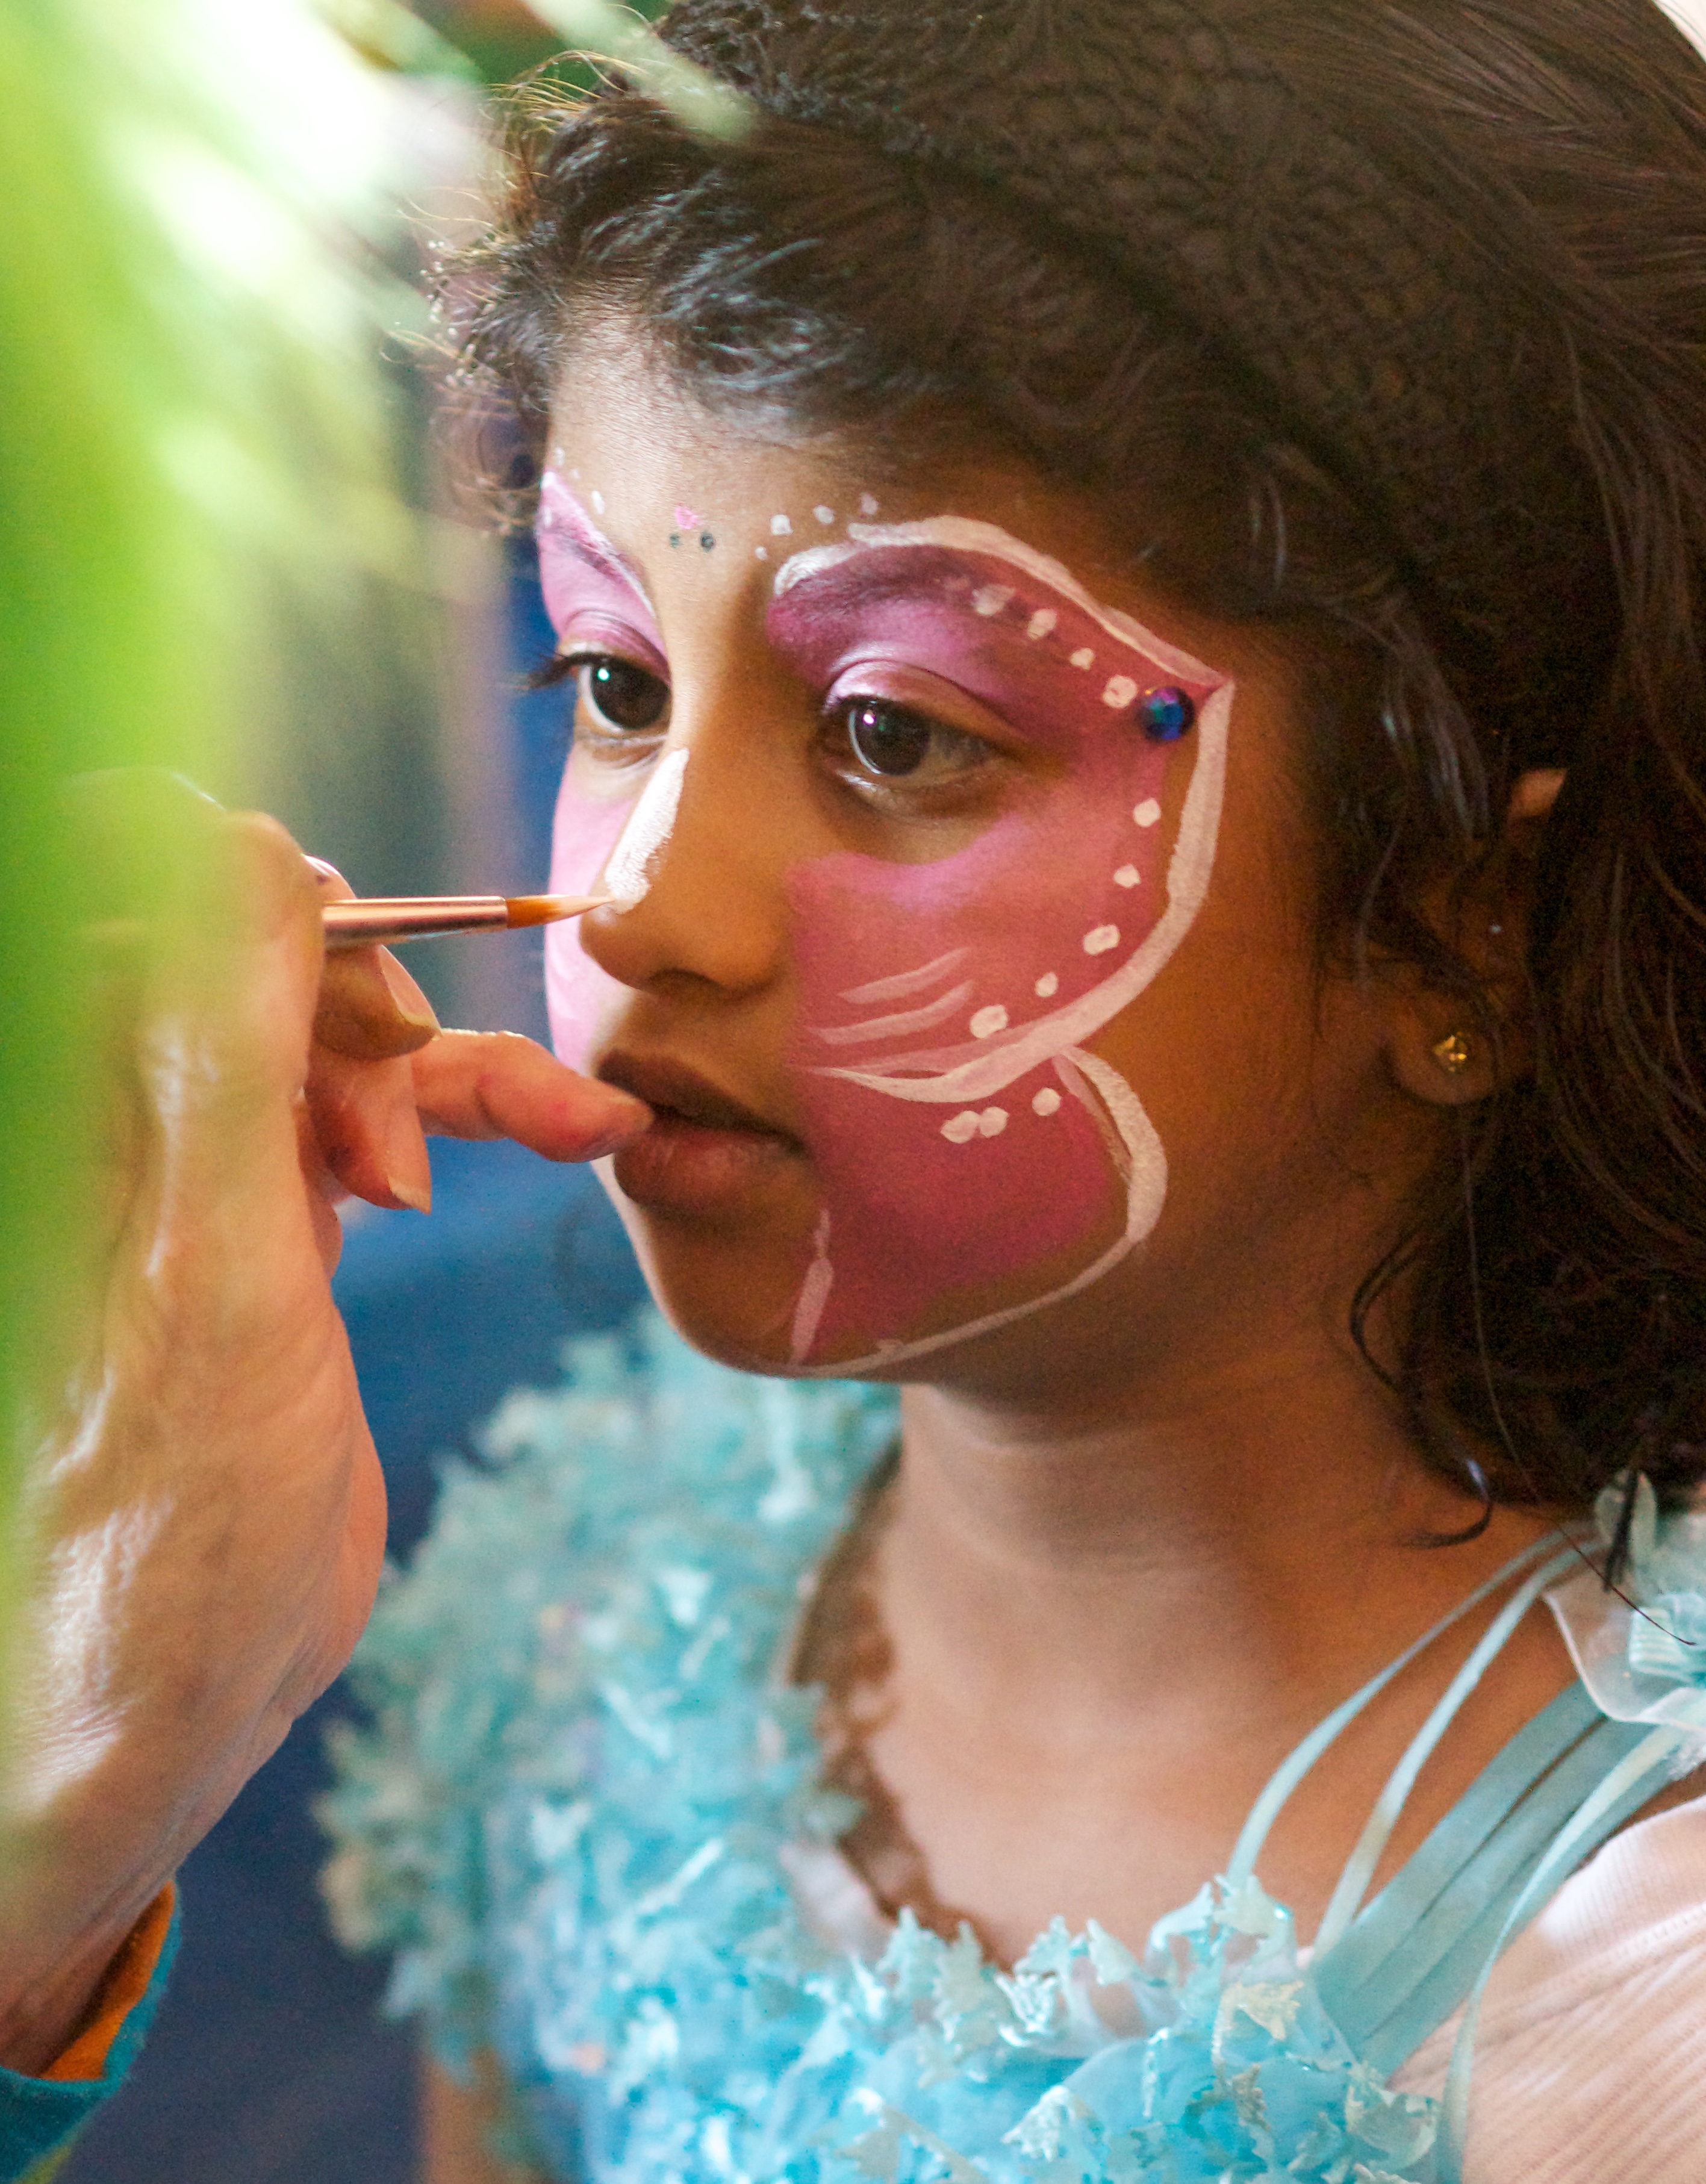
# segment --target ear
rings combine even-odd
[[[1445,887],[1430,909],[1436,928],[1473,969],[1495,1014],[1494,1025],[1457,998],[1424,984],[1419,972],[1394,982],[1389,990],[1386,1051],[1392,1076],[1402,1089],[1430,1106],[1470,1106],[1524,1074],[1533,1055],[1525,963],[1535,862],[1544,825],[1565,779],[1563,772],[1548,769],[1525,772],[1513,788],[1498,851],[1469,888]]]

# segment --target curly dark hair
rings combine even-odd
[[[622,307],[706,402],[861,437],[878,460],[959,436],[1004,447],[1116,510],[1151,576],[1207,613],[1274,627],[1313,668],[1306,730],[1324,967],[1416,966],[1495,1041],[1506,1011],[1437,907],[1497,858],[1512,784],[1529,768],[1568,769],[1538,850],[1525,961],[1534,1061],[1474,1109],[1398,1245],[1363,1284],[1355,1312],[1359,1344],[1377,1299],[1402,1297],[1396,1352],[1377,1365],[1401,1397],[1419,1446],[1446,1475],[1499,1499],[1579,1510],[1620,1473],[1645,1474],[1674,1507],[1706,1475],[1706,694],[1700,588],[1706,543],[1706,66],[1650,0],[1269,0],[1259,36],[1307,93],[1331,103],[1346,81],[1350,20],[1358,110],[1380,115],[1385,150],[1474,234],[1482,262],[1523,301],[1557,405],[1554,465],[1581,483],[1593,534],[1535,582],[1569,642],[1551,655],[1444,616],[1382,510],[1218,338],[1110,267],[1104,253],[982,176],[889,151],[823,120],[769,113],[739,142],[699,140],[647,99],[614,86],[577,105],[523,87],[513,109],[507,199],[493,232],[454,268],[447,290],[470,390],[516,420],[537,464],[552,393],[583,304]]]

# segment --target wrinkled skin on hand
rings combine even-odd
[[[337,1198],[426,1207],[431,1187],[423,1133],[516,1139],[553,1160],[590,1158],[638,1134],[649,1112],[628,1095],[577,1077],[521,1037],[443,1032],[402,965],[377,950],[323,958],[319,903],[349,889],[265,817],[227,816],[156,778],[115,777],[98,788],[107,822],[123,824],[127,804],[168,796],[200,851],[197,886],[166,910],[103,920],[90,938],[103,959],[92,1033],[108,1059],[107,1228],[90,1256],[76,1316],[77,1351],[28,1482],[34,1527],[0,1822],[0,2062],[39,2071],[73,2036],[115,1950],[180,1862],[346,1661],[373,1601],[385,1541],[384,1485],[329,1283],[338,1251]]]

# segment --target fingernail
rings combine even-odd
[[[432,1195],[430,1179],[425,1182],[393,1174],[387,1174],[387,1187],[392,1195],[403,1206],[424,1215],[431,1212]]]
[[[612,1101],[605,1127],[583,1157],[594,1160],[616,1151],[644,1133],[654,1119],[651,1109],[643,1102],[628,1095],[622,1095],[619,1102]]]
[[[426,994],[401,963],[387,950],[379,951],[380,969],[399,1015],[409,1023],[436,1034],[442,1027]]]

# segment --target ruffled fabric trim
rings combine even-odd
[[[576,1346],[566,1389],[511,1396],[483,1437],[490,1474],[451,1470],[436,1528],[410,1574],[387,1585],[355,1670],[375,1727],[338,1738],[341,1783],[324,1812],[341,1845],[326,1885],[343,1938],[397,1951],[390,2006],[425,2014],[453,2067],[487,2044],[502,2057],[533,2159],[600,2184],[1226,2184],[1288,2177],[1323,2184],[1432,2184],[1436,2104],[1391,2092],[1350,2053],[1299,1964],[1289,1916],[1259,1890],[1212,1888],[1157,1928],[1142,1962],[1096,1926],[1073,1936],[1058,1921],[1010,1974],[988,1964],[970,1933],[948,1942],[904,1917],[874,1964],[814,1941],[785,1878],[790,1845],[833,1841],[854,1814],[819,1784],[812,1692],[777,1688],[773,1672],[811,1571],[896,1429],[893,1396],[868,1389],[761,1381],[707,1364],[649,1322],[631,1350],[609,1341]]]

